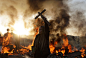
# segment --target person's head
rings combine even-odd
[[[44,32],[44,26],[41,26],[39,29],[39,34],[45,33]]]
[[[9,28],[7,28],[7,33],[9,33]]]

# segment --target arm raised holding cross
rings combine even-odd
[[[34,49],[35,49],[34,53],[35,51],[34,56],[36,58],[46,57],[50,54],[49,43],[49,26],[50,24],[47,20],[42,14],[44,11],[44,9],[41,13],[39,12],[38,11],[39,15],[37,16],[36,15],[36,19],[37,17],[41,16],[42,19],[44,20],[45,26],[41,26],[39,29],[39,34],[37,35],[36,36],[34,43]],[[39,55],[40,55],[40,56],[39,57]]]

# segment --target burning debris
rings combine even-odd
[[[23,35],[28,35],[32,33],[33,32],[34,32],[34,36],[33,37],[35,38],[38,33],[39,29],[40,26],[44,26],[45,25],[44,21],[40,18],[38,18],[34,21],[29,19],[33,19],[37,12],[37,11],[40,11],[44,9],[45,7],[48,11],[45,13],[43,13],[48,19],[51,25],[50,26],[50,34],[54,35],[49,37],[52,39],[50,39],[49,46],[51,54],[47,56],[49,57],[47,58],[61,58],[59,57],[63,58],[68,57],[68,58],[73,57],[73,58],[78,57],[76,58],[85,57],[86,55],[86,47],[84,48],[83,48],[85,41],[85,39],[81,45],[81,42],[82,38],[77,40],[76,38],[72,37],[73,40],[69,40],[71,39],[65,34],[67,34],[66,29],[71,26],[69,25],[76,26],[73,28],[78,28],[76,29],[80,31],[78,33],[77,31],[74,33],[82,35],[85,34],[85,28],[86,30],[85,26],[86,24],[85,20],[86,22],[84,15],[82,11],[77,11],[77,9],[75,13],[70,13],[73,12],[69,10],[71,10],[66,3],[67,1],[63,0],[53,0],[49,1],[45,0],[34,0],[36,1],[30,0],[25,0],[19,1],[9,0],[9,2],[5,0],[1,0],[0,3],[1,4],[0,9],[0,28],[1,26],[0,32],[4,34],[4,36],[2,37],[0,37],[0,44],[2,44],[2,48],[0,56],[2,57],[0,58],[8,58],[8,56],[15,56],[15,58],[16,58],[16,54],[18,57],[18,55],[22,57],[20,58],[24,58],[22,56],[23,54],[23,56],[27,54],[28,55],[32,57],[34,57],[33,54],[35,54],[31,51],[33,51],[33,47],[32,49],[34,42],[34,41],[33,39],[33,43],[28,44],[28,46],[22,45],[20,45],[20,42],[21,38],[19,38]],[[12,33],[9,32],[9,29],[7,29],[7,33],[5,33],[4,28],[5,30],[8,26],[9,28],[14,30],[16,34]],[[35,21],[35,22],[33,25],[32,22],[33,22]],[[38,12],[39,14],[43,14],[39,12]],[[25,56],[26,58],[29,56]],[[45,50],[44,50],[45,52],[47,51]],[[73,45],[71,44],[74,43]],[[70,2],[69,4],[71,4]],[[77,22],[78,20],[78,24]],[[71,33],[70,31],[69,33]],[[42,36],[41,38],[43,38]],[[74,12],[74,9],[73,10]],[[69,0],[68,1],[69,2]]]

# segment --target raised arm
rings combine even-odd
[[[45,25],[45,35],[49,37],[49,26],[50,24],[47,20],[42,14],[41,16],[44,21]]]

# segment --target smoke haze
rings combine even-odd
[[[85,17],[86,13],[85,14],[86,10],[84,5],[86,5],[86,4],[85,0],[80,1],[76,0],[78,1],[71,0],[73,1],[69,0],[34,0],[36,1],[30,0],[21,0],[23,1],[19,0],[0,0],[0,27],[4,29],[1,29],[0,30],[1,33],[5,33],[5,30],[8,28],[14,28],[11,26],[15,25],[16,21],[23,21],[24,27],[24,28],[28,29],[33,26],[33,28],[30,30],[34,33],[33,29],[34,29],[34,24],[32,23],[36,20],[34,19],[36,15],[38,15],[37,11],[38,12],[40,12],[44,9],[46,9],[46,12],[42,14],[48,19],[48,22],[49,20],[51,24],[50,28],[51,34],[53,31],[53,34],[57,34],[58,32],[61,33],[65,33],[71,35],[84,35],[85,33],[85,29],[86,29],[85,27],[86,21]],[[81,8],[79,7],[80,5],[81,7]],[[21,22],[20,25],[22,25]],[[1,31],[3,30],[3,32]]]

